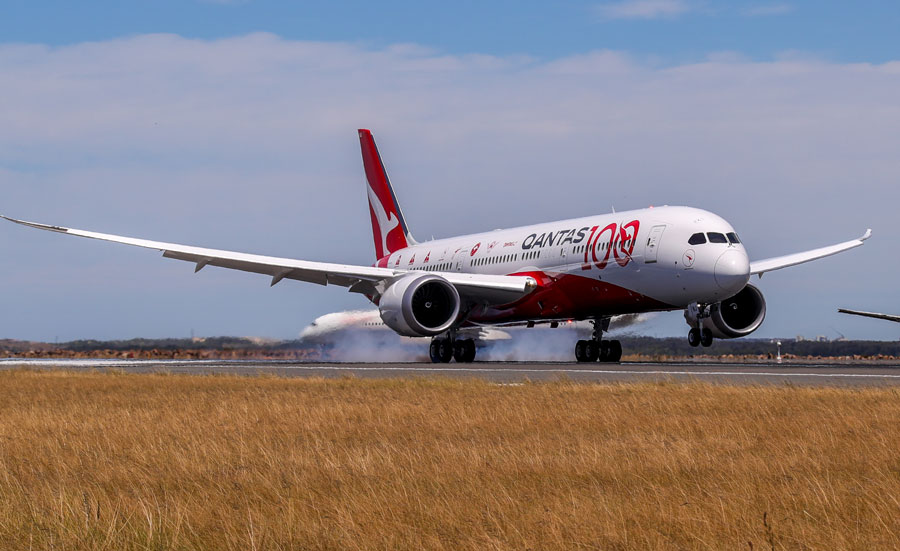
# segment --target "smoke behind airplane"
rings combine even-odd
[[[317,347],[324,360],[340,362],[427,362],[430,339],[403,337],[382,325],[376,309],[346,311],[327,314],[318,318],[300,333],[300,340],[304,345]],[[544,324],[532,328],[514,327],[469,329],[467,337],[475,337],[479,346],[478,361],[571,361],[575,342],[579,339],[590,337],[592,326],[587,322],[561,323],[556,329]],[[628,334],[637,326],[652,319],[656,313],[616,316],[610,324],[609,338]]]

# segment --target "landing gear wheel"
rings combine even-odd
[[[475,359],[476,351],[474,340],[470,339],[461,339],[455,341],[453,345],[453,358],[459,363],[470,363]]]
[[[586,350],[588,341],[584,340],[578,340],[575,347],[575,356],[577,362],[587,362],[587,354]]]
[[[468,339],[465,341],[466,345],[466,349],[465,362],[469,363],[473,362],[476,356],[476,352],[475,341],[472,339]]]
[[[442,363],[448,363],[451,361],[453,354],[453,342],[449,339],[442,339],[441,344],[439,348],[440,359]]]
[[[585,352],[585,357],[587,362],[597,362],[600,352],[600,347],[596,341],[590,340],[586,341]]]
[[[598,359],[601,362],[605,362],[609,361],[610,351],[610,346],[608,341],[601,341],[598,346],[599,350]]]
[[[454,349],[452,342],[448,339],[433,339],[429,349],[429,353],[432,363],[448,363],[453,356]]]
[[[464,340],[455,340],[453,346],[453,357],[459,364],[464,362],[466,352],[465,347]]]
[[[696,347],[700,345],[701,337],[701,331],[697,328],[691,328],[688,334],[688,342],[691,347]]]
[[[439,340],[433,339],[430,344],[429,349],[429,355],[432,363],[440,363],[439,346]]]
[[[700,344],[704,347],[708,347],[712,345],[713,341],[713,336],[711,330],[704,328],[700,333]]]
[[[607,361],[612,363],[619,362],[621,359],[623,351],[622,346],[620,341],[616,340],[611,340],[613,341],[609,341],[609,352],[607,357]]]

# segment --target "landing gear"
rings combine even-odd
[[[445,338],[437,338],[432,340],[430,345],[429,352],[432,363],[448,363],[453,355],[453,351],[452,340]]]
[[[710,317],[710,309],[708,305],[704,305],[693,303],[685,311],[684,315],[687,322],[691,327],[688,336],[688,342],[690,346],[695,347],[699,346],[708,347],[712,345],[714,338],[711,330],[704,326],[703,319]]]
[[[446,337],[439,337],[432,340],[429,349],[429,353],[432,363],[449,363],[451,359],[455,359],[458,363],[470,363],[474,360],[476,353],[475,343],[473,339],[453,339]]]
[[[622,347],[620,341],[616,340],[606,341],[602,340],[602,333],[604,329],[608,329],[608,319],[602,320],[593,320],[594,330],[591,340],[578,340],[575,347],[575,353],[576,361],[581,362],[617,362],[621,359],[622,353]]]
[[[696,347],[700,345],[701,338],[701,334],[699,328],[691,328],[688,334],[688,342],[691,347]]]
[[[597,361],[600,355],[600,346],[596,341],[590,340],[578,340],[575,349],[576,360],[579,362],[593,362]]]

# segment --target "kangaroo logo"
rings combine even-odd
[[[390,213],[386,212],[383,205],[375,192],[369,184],[367,191],[370,205],[375,215],[382,240],[382,255],[390,254],[387,243],[387,238],[390,232],[399,226],[399,220]]]

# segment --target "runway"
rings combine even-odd
[[[873,386],[900,385],[900,363],[868,362],[823,363],[799,362],[777,364],[771,363],[626,362],[619,364],[540,363],[514,362],[478,362],[470,364],[392,363],[309,363],[278,361],[224,361],[218,360],[196,361],[166,360],[94,360],[0,359],[0,369],[28,367],[40,369],[81,369],[120,370],[137,373],[159,372],[193,374],[274,375],[288,377],[358,377],[362,378],[435,377],[475,378],[506,384],[534,381],[569,380],[579,382],[614,383],[631,382],[683,382],[700,381],[719,384],[763,384],[817,386]]]

